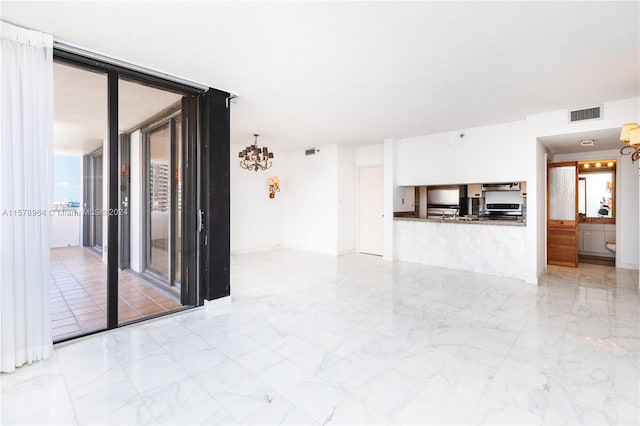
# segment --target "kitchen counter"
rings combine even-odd
[[[395,238],[395,257],[399,260],[419,263],[436,266],[522,279],[524,275],[526,254],[526,224],[513,221],[493,221],[468,220],[404,218],[395,218],[393,222]]]
[[[527,225],[524,220],[498,220],[476,219],[470,219],[460,218],[456,219],[450,218],[427,218],[405,217],[394,217],[394,220],[399,221],[415,221],[424,222],[447,223],[478,225],[486,225],[509,226],[523,227]]]

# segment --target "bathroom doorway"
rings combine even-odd
[[[589,161],[578,161],[578,257],[580,263],[585,263],[615,266],[616,244],[616,173],[617,160],[613,159],[600,159]]]

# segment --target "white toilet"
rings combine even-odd
[[[605,241],[605,247],[609,250],[615,253],[616,251],[616,244],[615,240]]]

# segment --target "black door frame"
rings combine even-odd
[[[129,205],[131,201],[131,167],[131,148],[130,133],[120,133],[119,160],[119,206],[121,210],[118,215],[119,223],[119,244],[118,248],[119,256],[119,269],[128,269],[130,266],[130,214]]]
[[[229,268],[230,241],[229,166],[229,146],[230,140],[229,105],[230,93],[214,89],[205,90],[113,63],[54,47],[53,57],[55,61],[107,75],[108,109],[108,147],[109,161],[106,173],[108,181],[108,212],[117,212],[120,208],[120,138],[118,132],[118,83],[121,78],[165,90],[182,93],[183,119],[182,123],[183,153],[185,160],[183,200],[189,199],[193,202],[184,214],[181,233],[188,243],[198,243],[195,255],[197,263],[190,267],[182,262],[182,278],[193,291],[185,291],[181,303],[193,306],[202,305],[204,301],[230,295]],[[108,215],[107,262],[107,329],[118,328],[118,291],[119,249],[120,239],[117,213]],[[160,314],[124,324],[127,325],[167,314]],[[76,338],[103,331],[103,329],[72,337]]]
[[[199,302],[230,296],[230,130],[230,94],[210,88],[201,98],[200,107],[201,163],[200,168],[201,172],[200,211],[201,219],[200,246],[204,250],[199,262],[200,280],[205,283],[199,296]]]

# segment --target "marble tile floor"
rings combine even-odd
[[[280,250],[232,257],[232,302],[224,307],[194,310],[56,346],[52,358],[1,376],[1,424],[513,424],[639,424],[640,304],[638,296],[638,272],[597,265],[582,265],[576,269],[551,266],[538,287],[521,281],[402,262],[386,262],[375,256],[357,255],[333,257],[286,250]]]

